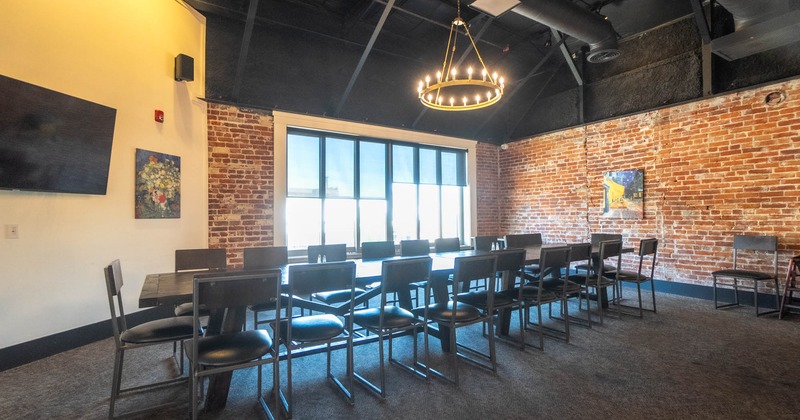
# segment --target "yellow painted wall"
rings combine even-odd
[[[105,196],[9,191],[0,191],[0,229],[6,224],[19,225],[19,239],[6,239],[0,230],[0,344],[2,348],[107,319],[109,315],[102,267],[117,258],[121,259],[125,282],[123,293],[127,312],[138,311],[138,296],[146,273],[172,271],[175,249],[207,246],[207,166],[206,105],[197,97],[204,97],[205,18],[176,0],[89,0],[76,2],[63,0],[27,0],[7,2],[0,13],[0,74],[117,109],[108,191]],[[181,156],[182,206],[180,219],[144,220],[134,218],[134,159],[136,147]],[[173,59],[179,52],[195,58],[194,82],[176,82],[173,78]],[[167,122],[159,124],[154,121],[154,109],[164,110]]]

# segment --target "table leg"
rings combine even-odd
[[[210,376],[206,401],[205,406],[205,411],[216,411],[224,408],[226,404],[232,376],[232,372],[226,372]],[[216,315],[210,317],[207,330],[207,334],[241,331],[245,323],[246,308],[230,308],[226,310],[223,316]]]

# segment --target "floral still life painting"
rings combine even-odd
[[[643,170],[621,170],[623,171],[606,172],[603,179],[604,195],[604,209],[603,213],[604,217],[627,219],[642,219],[644,211],[643,206],[644,191],[643,184]]]
[[[135,217],[139,219],[168,218],[180,218],[180,157],[140,149],[136,149]]]

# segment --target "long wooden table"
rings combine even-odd
[[[139,297],[139,306],[143,308],[164,305],[175,305],[192,301],[193,279],[198,272],[168,272],[147,275]],[[436,253],[429,254],[432,260],[431,286],[435,302],[444,302],[450,298],[446,280],[453,272],[455,259],[459,257],[479,255],[485,255],[489,251],[463,250],[458,252]],[[231,373],[211,376],[206,406],[210,410],[222,409],[226,403],[231,377]],[[403,259],[405,257],[395,257],[381,260],[353,260],[356,264],[356,280],[359,285],[363,286],[380,281],[383,260]],[[245,322],[245,307],[237,310],[227,310],[226,319],[217,319],[209,320],[209,333],[241,330]],[[546,244],[542,246],[526,248],[526,265],[538,263],[542,248],[563,245],[565,244]],[[440,326],[438,336],[444,351],[450,351],[449,332]],[[507,334],[510,321],[510,312],[501,316],[498,327],[498,333]],[[374,288],[357,300],[364,301],[379,294],[379,288]],[[288,269],[289,265],[278,267],[282,270],[284,284],[288,283]],[[243,272],[240,270],[228,270],[224,272]],[[623,252],[631,252],[633,248],[627,248]]]

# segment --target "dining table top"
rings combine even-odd
[[[187,271],[147,274],[139,298],[139,307],[143,308],[164,305],[175,305],[192,301],[193,285],[194,276],[198,274],[208,274],[210,271]],[[427,254],[432,258],[432,276],[452,274],[456,258],[463,257],[488,254],[492,251],[483,251],[468,249],[459,251]],[[357,283],[363,285],[380,281],[383,262],[414,257],[395,256],[390,258],[371,260],[354,259],[349,261],[353,261],[356,265],[356,277]],[[526,252],[525,265],[538,264],[542,248],[564,246],[569,244],[545,244],[523,248]],[[288,267],[305,263],[292,263],[276,267],[282,271],[282,283],[286,284],[288,280]],[[220,272],[248,273],[242,269],[216,270]],[[623,248],[623,252],[632,252],[633,248]]]

